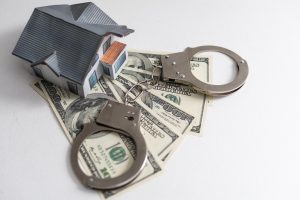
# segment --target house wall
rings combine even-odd
[[[97,53],[99,55],[99,59],[97,61],[86,76],[83,86],[83,90],[84,96],[88,95],[91,91],[89,82],[89,78],[90,78],[94,71],[96,71],[97,78],[99,79],[103,74],[103,69],[102,65],[100,61],[103,55],[103,45],[111,36],[111,43],[115,40],[115,36],[111,35],[109,35],[104,37],[98,50]]]
[[[47,65],[43,64],[39,64],[39,65],[34,66],[34,68],[37,68],[41,70],[43,77],[45,80],[49,80],[48,81],[60,86],[63,87],[62,85],[62,81],[61,80]]]
[[[77,87],[78,95],[86,97],[91,91],[90,85],[89,83],[89,79],[95,70],[98,80],[103,74],[103,69],[102,65],[100,61],[102,56],[103,56],[103,45],[111,36],[111,43],[117,38],[113,35],[109,35],[104,37],[98,50],[97,53],[99,56],[99,58],[95,64],[91,68],[84,81],[83,85],[78,84],[66,78],[61,76],[57,76],[47,65],[41,64],[34,67],[40,69],[43,75],[44,79],[57,85],[68,90],[69,90],[67,82],[71,82],[77,85]]]
[[[41,70],[42,74],[44,79],[52,83],[65,89],[69,90],[67,82],[70,82],[76,84],[78,93],[78,95],[82,96],[84,95],[83,91],[83,87],[81,85],[74,82],[61,76],[57,76],[47,65],[43,64],[39,64],[39,65],[34,66],[34,68],[37,68]]]
[[[113,72],[112,75],[113,73],[113,79],[114,79],[118,76],[121,71],[122,67],[125,65],[126,61],[128,58],[128,54],[126,50],[126,47],[120,54],[115,61],[111,68]],[[117,63],[120,58],[125,52],[125,60],[122,64],[121,67],[119,67],[117,71],[115,69],[116,61]]]

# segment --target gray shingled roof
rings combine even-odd
[[[45,63],[58,75],[64,76],[78,83],[83,83],[85,76],[89,69],[95,55],[99,47],[102,37],[110,33],[120,37],[130,34],[133,30],[129,29],[125,26],[120,26],[93,3],[89,2],[87,3],[68,5],[58,5],[36,8],[33,13],[20,38],[13,52],[13,54],[26,60],[32,63],[32,66],[41,63]]]

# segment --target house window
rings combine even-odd
[[[75,94],[78,94],[77,85],[76,84],[71,82],[67,82],[68,87],[71,92]]]
[[[106,51],[107,51],[111,44],[111,37],[109,37],[105,43],[103,45],[103,53],[104,55]]]
[[[98,61],[99,57],[99,56],[100,55],[96,54],[92,63],[91,62],[91,66],[94,66],[97,61]]]
[[[37,76],[41,78],[43,78],[43,73],[42,75],[41,69],[40,69],[36,67],[34,67],[34,71]]]
[[[97,76],[95,70],[91,76],[90,75],[89,81],[90,87],[92,90],[93,86],[97,83]]]
[[[126,59],[126,52],[124,52],[115,63],[114,65],[115,73],[117,73],[117,72],[125,61]]]

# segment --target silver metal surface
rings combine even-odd
[[[108,100],[106,105],[100,113],[94,123],[86,124],[83,128],[80,134],[79,133],[73,143],[71,151],[71,163],[74,171],[76,175],[83,184],[89,187],[96,189],[101,189],[101,190],[118,188],[127,184],[134,180],[138,176],[142,170],[144,168],[147,156],[147,150],[146,143],[142,134],[140,131],[140,109],[122,104],[114,101]],[[133,164],[130,169],[123,174],[119,176],[114,178],[102,179],[97,178],[93,176],[87,176],[81,169],[78,162],[78,153],[83,141],[89,136],[96,133],[102,132],[103,131],[110,131],[125,135],[133,139],[135,143],[136,149],[136,156]]]
[[[125,102],[123,102],[127,105],[128,103],[132,103],[136,101],[136,99],[137,99],[142,95],[144,91],[141,85],[142,83],[146,83],[146,81],[141,81],[143,82],[140,82],[136,84],[135,84],[126,92],[124,96],[125,96]],[[139,92],[138,95],[137,93],[133,99],[131,99],[129,97],[129,95],[133,89],[134,90],[136,88],[139,87],[141,88],[141,92]]]
[[[202,46],[194,48],[186,48],[185,51],[177,53],[161,56],[162,66],[162,80],[170,82],[180,83],[190,85],[199,92],[207,94],[212,96],[227,95],[236,91],[241,88],[244,84],[248,75],[248,67],[247,62],[235,53],[229,50],[222,47],[214,46]],[[234,80],[226,84],[220,85],[216,85],[205,83],[198,79],[192,74],[190,66],[190,61],[194,55],[202,52],[217,52],[222,53],[228,56],[233,59],[236,63],[238,68],[237,74]]]

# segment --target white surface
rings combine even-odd
[[[296,0],[292,1],[261,0],[243,1],[235,0],[223,1],[213,0],[177,1],[172,0],[164,1],[123,1],[109,0],[95,2],[118,22],[133,28],[137,31],[125,40],[130,47],[139,49],[167,51],[181,51],[187,46],[210,44],[223,46],[236,52],[247,60],[250,68],[250,76],[245,86],[238,92],[225,98],[215,100],[209,108],[204,126],[202,138],[188,136],[169,162],[163,174],[127,193],[121,195],[116,199],[174,199],[231,200],[300,199],[300,130],[299,126],[300,108],[299,84],[300,64],[299,54],[300,36],[300,2]],[[22,1],[11,0],[1,2],[0,11],[0,96],[0,119],[1,123],[0,144],[0,199],[10,200],[15,199],[87,199],[95,200],[99,198],[94,191],[86,189],[78,182],[70,168],[69,157],[70,146],[47,104],[29,86],[33,78],[22,66],[23,61],[10,54],[34,7],[63,3],[73,3],[79,1],[33,0]]]

